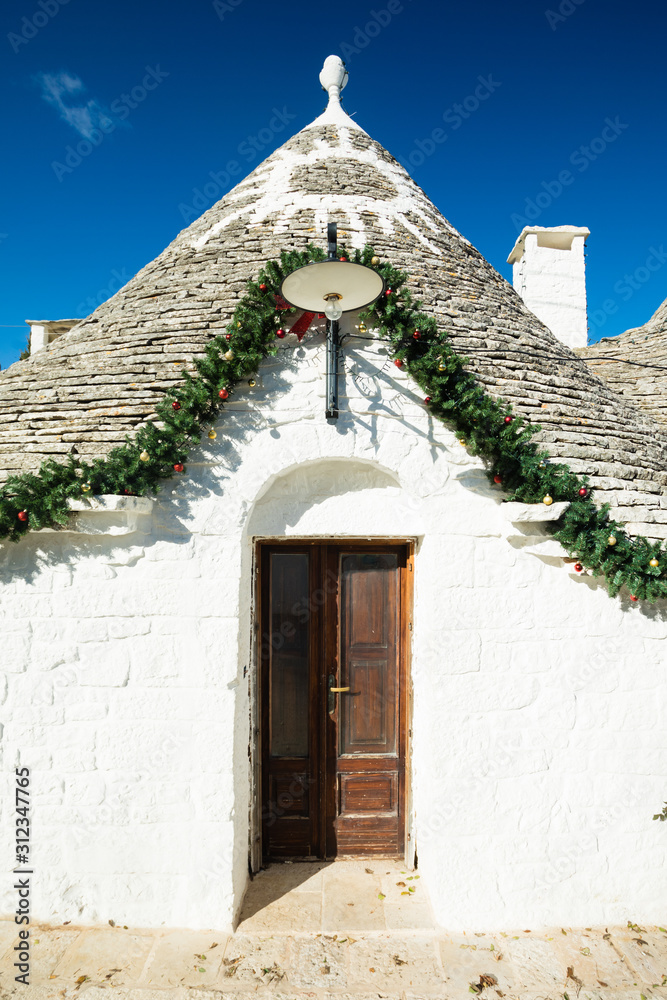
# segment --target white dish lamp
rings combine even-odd
[[[307,265],[298,269],[284,279],[281,289],[282,296],[291,305],[308,312],[323,312],[330,321],[339,320],[344,312],[351,312],[368,306],[382,294],[384,287],[383,279],[376,271],[364,265],[338,260],[328,260]]]

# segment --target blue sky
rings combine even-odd
[[[15,360],[26,339],[24,319],[54,319],[85,315],[161,251],[180,230],[241,178],[226,176],[229,161],[241,162],[244,174],[322,111],[324,97],[317,79],[324,57],[335,52],[347,59],[350,76],[344,104],[370,134],[411,167],[411,173],[443,213],[509,280],[508,254],[525,219],[540,225],[587,224],[589,321],[592,341],[645,322],[667,295],[666,121],[665,0],[538,0],[443,2],[404,0],[269,3],[258,0],[164,0],[159,4],[138,0],[4,0],[0,38],[5,152],[2,161],[0,359],[3,368]],[[482,78],[485,98],[469,113]],[[439,127],[447,138],[435,144],[430,137]]]

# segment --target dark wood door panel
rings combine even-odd
[[[396,749],[397,705],[394,664],[387,659],[361,660],[356,658],[347,661],[343,674],[343,685],[351,687],[340,704],[341,732],[339,751],[341,755],[360,753],[394,753]]]
[[[375,855],[387,858],[396,858],[402,856],[404,852],[403,839],[397,828],[396,817],[380,818],[374,817],[357,817],[353,823],[340,824],[337,828],[337,857],[347,857]]]
[[[400,807],[401,792],[404,787],[400,730],[403,702],[402,694],[401,613],[402,570],[405,565],[405,552],[380,548],[373,550],[340,553],[339,632],[339,685],[350,690],[341,693],[337,711],[332,721],[336,727],[337,814],[334,823],[336,852],[346,854],[381,853],[396,854],[402,844],[403,811]]]
[[[354,815],[358,817],[376,815],[395,816],[398,812],[398,773],[393,770],[386,772],[367,772],[339,774],[339,810],[340,814]]]
[[[296,543],[262,545],[259,549],[260,564],[262,783],[263,853],[266,858],[311,858],[353,854],[400,855],[404,842],[405,761],[407,736],[406,649],[406,581],[407,549],[404,544]]]
[[[262,823],[263,851],[266,857],[320,857],[320,822],[321,776],[319,765],[320,729],[318,723],[319,689],[317,672],[320,660],[320,630],[317,609],[311,614],[309,603],[319,575],[319,554],[302,546],[289,549],[267,547],[262,553],[261,578],[261,611],[262,787]]]
[[[298,762],[282,761],[283,766],[282,773],[278,773],[276,768],[269,777],[269,788],[268,801],[263,814],[265,837],[268,841],[272,857],[309,857],[313,855],[312,834],[312,816],[311,793],[316,784],[308,772],[298,770]]]

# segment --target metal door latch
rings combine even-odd
[[[329,714],[333,714],[335,710],[335,694],[350,691],[350,687],[336,687],[332,686],[336,683],[336,679],[333,674],[329,674],[328,679],[328,705],[327,705]]]

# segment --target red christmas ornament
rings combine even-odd
[[[260,290],[264,292],[265,290],[266,292],[267,288],[266,284],[262,283],[259,286]]]
[[[419,330],[415,330],[413,334],[413,339],[418,340],[420,339],[421,335],[420,331]]]
[[[227,341],[231,340],[231,334],[227,333],[226,335],[225,333],[225,338]]]
[[[588,494],[588,489],[585,487],[581,487],[578,492],[580,497],[586,497]]]
[[[582,572],[584,567],[581,563],[578,562],[574,564],[574,569],[577,573],[581,573]]]
[[[498,485],[502,484],[502,478],[499,474],[495,474],[497,475],[494,475],[494,483]]]
[[[505,424],[509,424],[513,421],[513,417],[509,416],[506,416],[504,419]]]
[[[286,336],[285,331],[281,328],[279,328],[276,332],[276,336],[281,339],[282,339]]]
[[[345,257],[340,257],[339,260],[345,262],[347,261],[347,258]]]
[[[426,396],[428,397],[425,397],[424,402],[427,406],[428,405],[430,404],[432,400],[430,396]]]
[[[639,600],[637,596],[631,594],[630,599],[632,602],[636,602]]]
[[[130,490],[126,488],[125,487],[124,492],[127,495],[133,495],[131,490]]]
[[[180,463],[176,463],[173,467],[176,472],[180,473],[184,471],[184,465]]]
[[[18,512],[18,519],[22,522],[26,522],[28,519],[28,515],[27,511],[23,510],[23,511]]]
[[[179,401],[174,401],[172,404],[172,408],[177,411],[181,409],[181,405]]]
[[[228,390],[224,388],[220,390],[218,395],[221,400],[225,400],[228,398],[229,394]]]
[[[392,289],[390,288],[386,290],[385,295],[385,296],[389,297],[392,293]]]
[[[403,366],[403,362],[400,358],[396,358],[398,359],[395,359],[394,363],[398,368],[402,368]]]

